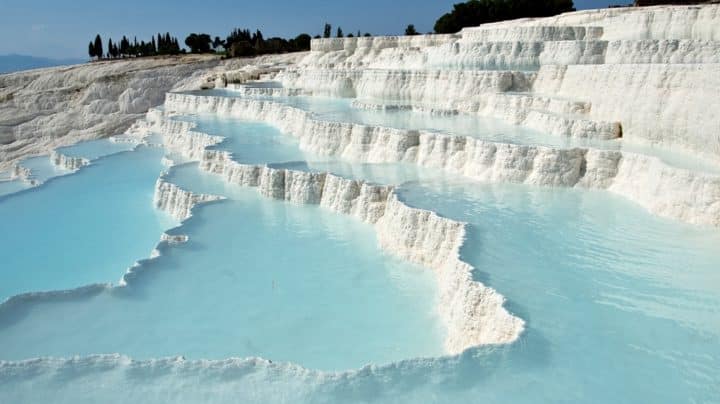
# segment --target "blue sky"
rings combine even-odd
[[[168,31],[180,38],[181,43],[189,32],[205,32],[224,38],[233,27],[261,28],[265,36],[294,36],[305,31],[313,35],[320,33],[325,22],[341,26],[346,33],[360,31],[378,34],[400,34],[406,25],[412,22],[421,33],[430,31],[437,17],[451,9],[459,0],[256,0],[206,0],[202,1],[136,0],[105,1],[101,0],[0,0],[0,37],[5,38],[0,45],[0,54],[14,53],[57,58],[86,57],[87,43],[99,32],[105,41],[109,37],[118,38],[125,34],[138,36],[138,40],[148,38],[154,33]],[[577,9],[604,7],[612,3],[622,3],[630,0],[574,0]]]

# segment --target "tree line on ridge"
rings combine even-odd
[[[88,45],[88,55],[93,59],[109,59],[165,55],[177,55],[189,52],[197,54],[208,53],[216,53],[228,57],[241,57],[303,51],[310,50],[311,35],[304,33],[289,39],[278,37],[266,38],[259,29],[252,32],[248,29],[235,28],[223,40],[218,36],[213,37],[205,33],[190,33],[183,42],[188,49],[181,48],[179,40],[168,33],[154,35],[150,41],[137,41],[137,36],[131,41],[125,36],[118,42],[114,42],[109,37],[106,48],[99,33]],[[470,0],[454,5],[451,11],[443,15],[435,22],[434,32],[438,34],[455,33],[466,27],[476,26],[486,23],[525,17],[544,17],[575,10],[573,0]],[[361,31],[345,34],[339,25],[333,36],[338,38],[371,37],[370,33],[361,34]],[[323,28],[322,35],[318,34],[313,38],[331,38],[333,34],[333,26],[327,22]],[[410,23],[404,30],[405,35],[420,35],[414,25]]]

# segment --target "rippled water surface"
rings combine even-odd
[[[659,218],[608,192],[466,182],[412,166],[361,164],[301,152],[294,139],[265,124],[207,116],[176,117],[198,123],[198,130],[228,137],[218,148],[231,151],[237,161],[303,170],[330,171],[344,176],[397,185],[398,197],[410,205],[469,223],[461,257],[476,268],[474,276],[506,297],[508,310],[526,321],[526,330],[514,344],[475,348],[453,358],[442,354],[443,328],[435,316],[436,290],[432,271],[401,262],[379,249],[373,227],[316,206],[301,206],[264,199],[256,190],[227,185],[220,177],[200,171],[195,163],[173,167],[165,179],[186,189],[225,196],[229,199],[196,208],[194,217],[170,233],[189,235],[189,243],[160,247],[161,257],[143,262],[125,288],[95,289],[33,301],[18,301],[0,307],[0,360],[19,360],[49,355],[57,358],[24,362],[0,362],[0,402],[301,402],[664,403],[720,403],[720,231]],[[3,260],[0,288],[5,297],[21,292],[75,287],[98,281],[116,281],[132,261],[147,257],[163,230],[175,224],[152,206],[152,188],[160,170],[161,148],[142,148],[101,158],[75,174],[52,179],[45,185],[0,199],[0,216]],[[86,144],[75,152],[88,154],[106,146]]]
[[[654,217],[627,201],[603,192],[557,189],[535,189],[514,185],[480,185],[473,183],[433,183],[424,185],[409,185],[400,190],[401,198],[413,205],[434,209],[443,215],[471,223],[461,256],[477,268],[476,277],[500,291],[509,301],[508,308],[528,321],[528,331],[491,372],[496,376],[493,385],[476,391],[477,400],[498,400],[503,389],[518,388],[510,402],[558,402],[566,399],[577,402],[711,402],[720,398],[720,259],[720,232],[715,229],[699,228]]]
[[[75,174],[59,176],[38,187],[2,197],[0,201],[0,209],[2,265],[0,265],[0,300],[21,293],[73,288],[93,283],[116,282],[128,267],[137,260],[147,256],[164,229],[173,223],[165,214],[154,210],[152,202],[155,182],[162,169],[161,161],[162,149],[142,148],[136,151],[117,154],[98,161]]]
[[[163,257],[143,264],[142,271],[126,288],[59,303],[34,305],[0,318],[0,357],[6,359],[120,352],[139,359],[179,355],[194,359],[258,356],[278,361],[289,361],[320,369],[349,369],[369,363],[387,363],[410,357],[439,355],[442,351],[441,333],[434,318],[434,279],[430,271],[404,264],[378,252],[372,228],[345,216],[327,213],[315,206],[299,206],[265,200],[253,189],[239,189],[232,193],[232,199],[205,207],[181,229],[192,237],[187,244],[162,250]],[[178,182],[203,181],[192,176]]]

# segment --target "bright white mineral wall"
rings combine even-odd
[[[317,120],[308,112],[274,102],[234,98],[180,94],[167,94],[165,108],[169,111],[184,113],[213,113],[240,118],[265,121],[298,138],[301,148],[317,154],[338,156],[349,160],[374,163],[401,162],[414,163],[424,167],[439,168],[481,181],[522,183],[534,185],[599,188],[615,192],[637,203],[656,214],[698,224],[720,226],[720,176],[673,167],[663,163],[658,158],[620,151],[579,148],[566,149],[492,142],[469,137],[447,135],[423,131],[405,130]],[[199,150],[197,145],[207,145],[204,134],[193,140],[183,139],[178,130],[190,131],[188,124],[161,121],[156,126],[169,138],[181,137],[168,147],[175,148],[174,143],[193,143],[185,147],[193,157],[197,157]]]
[[[179,221],[183,221],[191,217],[192,208],[198,204],[221,200],[224,198],[212,195],[198,194],[185,190],[173,184],[166,181],[162,176],[156,182],[154,198],[154,203],[157,208],[166,212]]]
[[[328,39],[313,40],[311,53],[295,67],[277,75],[285,86],[314,94],[326,94],[385,102],[421,104],[426,108],[452,109],[497,117],[516,123],[562,135],[605,138],[622,137],[624,141],[688,150],[715,162],[720,161],[720,92],[720,5],[608,9],[577,12],[544,19],[523,19],[467,28],[454,35]],[[575,111],[558,111],[543,106],[549,104],[559,105],[577,103],[588,107]]]
[[[699,12],[685,7],[576,13],[548,19],[514,21],[467,29],[458,34],[406,38],[386,37],[314,40],[312,52],[296,65],[272,73],[284,88],[261,89],[228,85],[246,97],[262,96],[327,95],[354,98],[354,107],[417,110],[437,114],[475,114],[494,117],[554,135],[653,144],[668,150],[684,149],[720,163],[720,117],[713,112],[718,106],[720,47],[710,22],[716,20],[718,5]],[[267,122],[299,140],[300,147],[313,153],[369,163],[403,162],[441,169],[481,181],[510,182],[547,186],[600,188],[622,195],[654,213],[692,223],[720,226],[720,176],[671,166],[656,157],[622,151],[587,148],[557,148],[493,142],[476,138],[425,131],[396,129],[318,119],[306,111],[271,101],[187,94],[168,94],[164,106],[167,113],[208,113]],[[327,173],[313,173],[236,163],[227,152],[206,149],[221,139],[193,131],[192,125],[171,123],[160,113],[148,114],[147,130],[162,133],[168,148],[200,162],[201,169],[220,175],[230,183],[256,187],[267,197],[299,203],[312,203],[374,224],[382,248],[409,261],[434,269],[440,290],[438,311],[447,328],[446,350],[455,354],[475,345],[515,341],[525,323],[505,310],[502,295],[472,279],[472,267],[458,259],[465,235],[465,224],[405,205],[390,187],[349,180]],[[215,77],[214,85],[226,85],[230,76],[243,83],[253,72]],[[624,37],[620,27],[629,20],[636,24]]]

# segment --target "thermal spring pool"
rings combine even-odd
[[[399,191],[400,198],[416,206],[437,210],[440,214],[471,223],[461,256],[477,268],[476,277],[503,292],[510,310],[528,321],[527,330],[521,339],[502,354],[492,353],[486,360],[490,380],[462,398],[498,403],[513,390],[513,402],[684,402],[689,398],[698,402],[713,402],[720,398],[720,274],[717,270],[720,262],[720,231],[686,225],[655,217],[619,197],[596,191],[533,189],[516,185],[481,185],[465,182],[436,182],[420,186],[410,183]]]
[[[16,294],[63,289],[70,289],[94,283],[116,282],[127,267],[150,252],[164,230],[173,223],[172,219],[154,209],[152,203],[154,184],[161,169],[162,149],[141,147],[137,150],[119,153],[100,159],[76,173],[49,179],[45,184],[3,197],[0,201],[0,221],[4,230],[0,233],[0,244],[3,252],[2,277],[0,284],[0,299],[4,300]]]
[[[259,356],[277,361],[294,362],[316,369],[337,370],[353,368],[369,363],[388,363],[410,357],[441,355],[442,335],[433,318],[434,288],[431,273],[384,256],[378,250],[371,228],[344,216],[323,212],[316,206],[301,206],[266,200],[251,188],[233,192],[231,199],[202,207],[181,229],[191,237],[187,243],[161,249],[162,256],[142,263],[128,287],[106,290],[94,295],[59,302],[37,303],[3,313],[2,357],[8,359],[121,352],[139,359],[183,355],[189,359],[215,359]]]
[[[141,136],[154,141],[125,152],[81,143],[63,154],[93,161],[77,171],[0,198],[3,267],[0,273],[4,302],[0,308],[0,402],[57,403],[124,402],[344,402],[663,403],[720,401],[720,230],[653,216],[641,207],[608,191],[510,184],[488,184],[403,162],[374,164],[306,150],[295,137],[265,123],[209,114],[174,114],[148,124]],[[461,269],[471,265],[469,278],[449,278],[448,271]],[[435,236],[454,237],[462,244],[432,243]],[[499,324],[466,325],[467,319],[497,320]],[[329,201],[329,185],[337,187]]]

